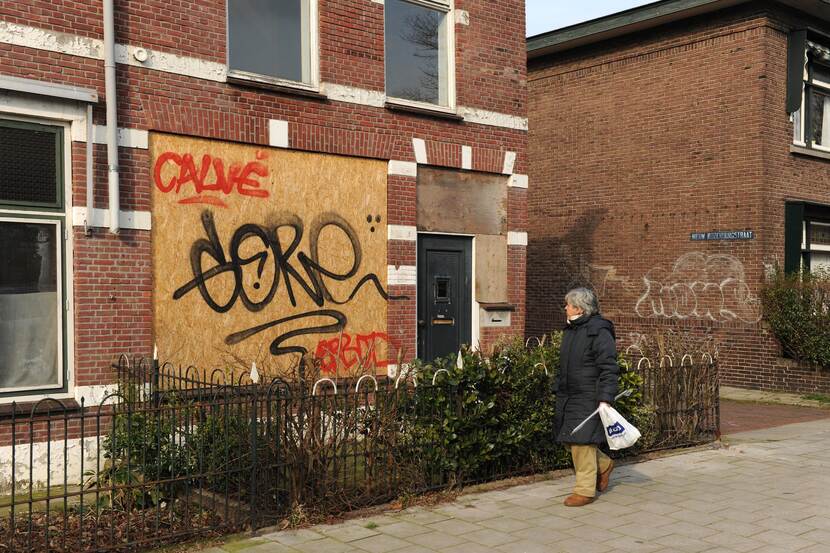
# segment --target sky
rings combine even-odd
[[[579,23],[653,2],[655,0],[583,0],[576,2],[569,0],[526,0],[527,30],[527,36],[531,36]]]

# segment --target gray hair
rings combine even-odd
[[[592,315],[599,312],[599,305],[598,300],[594,292],[587,288],[581,287],[570,290],[565,296],[565,301],[574,307],[582,309],[586,315]]]

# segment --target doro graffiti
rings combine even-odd
[[[364,285],[372,286],[384,300],[389,298],[376,274],[368,273],[358,277],[362,256],[361,246],[351,225],[336,213],[326,212],[317,217],[309,227],[309,252],[297,251],[304,236],[304,222],[296,215],[285,215],[267,227],[250,223],[238,227],[230,239],[227,253],[216,230],[213,213],[204,211],[201,218],[206,238],[197,239],[191,247],[189,259],[194,278],[175,290],[173,298],[178,300],[195,289],[210,308],[217,313],[227,313],[238,300],[250,312],[261,311],[274,300],[275,295],[282,290],[293,307],[297,307],[297,294],[303,294],[320,308],[325,304],[342,305],[349,303]],[[304,346],[282,345],[292,337],[312,334],[341,332],[347,324],[347,318],[342,312],[332,309],[318,309],[275,319],[228,335],[225,339],[227,345],[237,344],[261,332],[274,328],[278,329],[278,334],[270,344],[270,351],[274,356],[289,353],[308,353]],[[345,235],[351,248],[351,265],[344,273],[328,268],[320,263],[321,234],[328,227],[334,227]],[[208,288],[209,281],[225,273],[231,274],[233,286],[219,298]],[[346,298],[336,298],[329,289],[326,280],[347,281],[356,278],[355,286]],[[279,330],[282,324],[300,319],[308,321],[304,328],[284,332]],[[361,353],[360,342],[367,342],[367,337],[358,337],[356,348],[350,348],[348,340],[343,351]],[[256,273],[250,290],[246,287],[244,275],[249,269]],[[293,232],[289,243],[283,243],[280,231],[286,227]],[[332,370],[337,366],[326,360],[325,368]],[[355,362],[344,357],[345,365],[350,368]],[[212,262],[208,267],[203,266],[206,257]],[[272,271],[265,274],[265,267],[270,264]],[[319,324],[325,320],[329,324]]]
[[[153,203],[154,337],[165,360],[205,367],[256,362],[263,369],[283,370],[310,356],[316,359],[324,371],[333,372],[370,368],[382,370],[395,355],[386,333],[387,293],[386,165],[379,161],[274,149],[152,133],[150,143]]]
[[[690,252],[678,258],[670,270],[657,266],[642,277],[644,289],[635,306],[635,313],[642,318],[693,319],[706,319],[718,322],[740,321],[750,323],[758,322],[761,317],[759,299],[751,293],[745,278],[744,265],[732,255],[710,255],[700,252]]]

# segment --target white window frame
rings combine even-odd
[[[273,76],[233,69],[230,64],[230,3],[234,0],[226,0],[226,54],[227,76],[229,80],[235,79],[284,88],[303,90],[309,92],[319,93],[320,89],[319,62],[320,57],[319,38],[319,21],[318,0],[303,0],[302,6],[303,16],[307,16],[308,25],[303,31],[301,49],[307,54],[309,78],[308,82],[285,79]],[[303,74],[307,69],[303,67]],[[303,55],[303,61],[307,57]]]
[[[803,74],[801,106],[798,111],[792,113],[793,131],[793,144],[798,147],[813,149],[822,152],[830,153],[830,145],[823,145],[815,144],[812,139],[808,140],[809,123],[807,120],[807,91],[808,87],[817,88],[830,95],[830,82],[814,79],[810,81],[809,71],[811,63],[816,63],[811,61],[805,52],[805,61],[803,70]],[[818,64],[829,68],[829,64]]]
[[[446,113],[455,115],[457,111],[456,99],[455,34],[455,0],[401,0],[408,3],[440,11],[445,12],[446,44],[446,58],[439,61],[439,66],[442,61],[446,64],[447,78],[447,106],[425,102],[420,102],[386,95],[386,103],[399,106]],[[386,76],[386,58],[385,54],[386,38],[386,18],[384,13],[384,80]]]
[[[0,106],[0,119],[63,128],[63,209],[59,211],[41,209],[32,206],[10,207],[0,207],[0,220],[11,222],[55,223],[58,242],[61,246],[55,254],[59,272],[57,308],[59,312],[58,353],[60,386],[53,385],[0,389],[0,404],[23,401],[32,402],[48,397],[59,399],[68,399],[74,397],[74,284],[72,263],[74,242],[72,228],[72,160],[71,156],[73,139],[84,139],[85,111],[84,107],[68,108],[66,103],[59,100],[32,100],[24,97],[15,102],[9,102]]]

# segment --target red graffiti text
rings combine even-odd
[[[338,337],[322,340],[318,343],[314,357],[319,360],[322,373],[335,374],[338,368],[349,369],[358,363],[362,363],[366,367],[382,368],[388,366],[391,362],[388,358],[378,359],[378,350],[381,346],[389,344],[389,338],[387,334],[380,332],[373,332],[369,334],[353,336],[345,333]]]
[[[154,184],[162,193],[195,194],[178,200],[182,204],[206,204],[222,207],[228,207],[220,195],[228,196],[235,192],[240,195],[267,199],[269,192],[261,188],[261,184],[257,177],[268,177],[268,167],[258,161],[251,161],[246,164],[234,163],[225,169],[226,164],[222,159],[205,154],[198,165],[190,153],[180,154],[173,152],[165,152],[157,158],[154,168]],[[167,176],[166,180],[162,175],[163,171]]]

